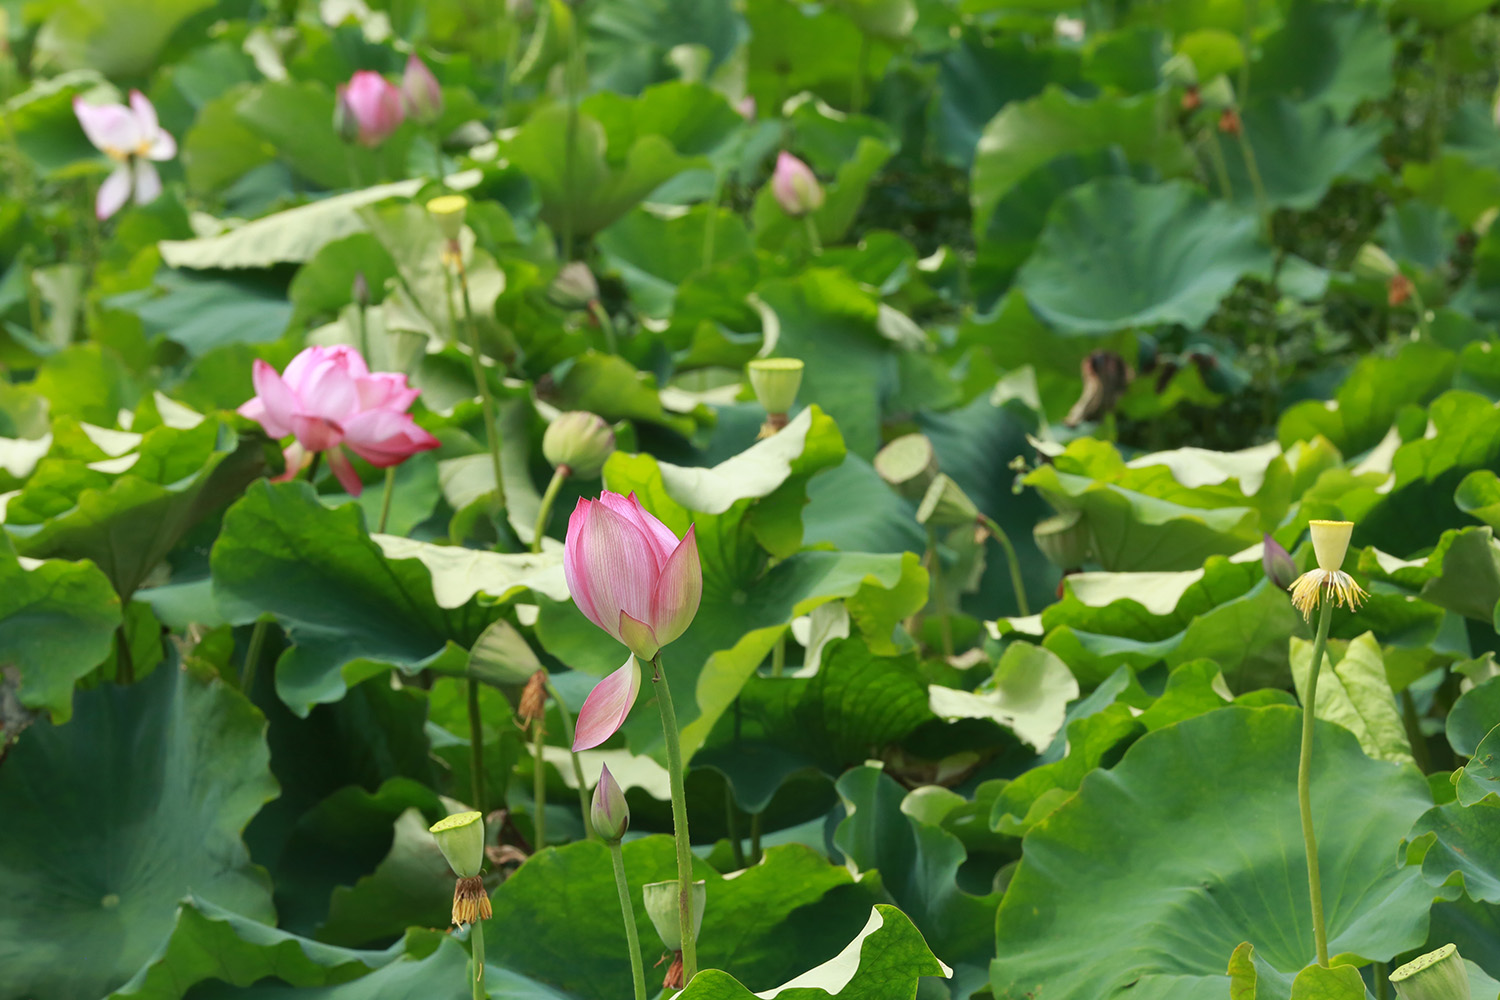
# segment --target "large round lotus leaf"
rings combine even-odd
[[[1258,237],[1259,222],[1251,212],[1220,202],[1210,202],[1196,187],[1178,181],[1149,187],[1126,178],[1111,177],[1089,182],[1071,191],[1054,205],[1035,252],[1018,273],[1017,282],[1035,311],[1052,326],[1071,333],[1103,333],[1129,327],[1176,323],[1199,329],[1244,274],[1267,272],[1271,256]]]
[[[262,716],[241,696],[218,682],[206,683],[165,664],[140,683],[125,687],[106,686],[77,695],[73,721],[61,727],[40,722],[28,729],[0,767],[0,900],[0,1000],[95,1000],[132,977],[172,935],[180,899],[190,894],[256,920],[274,921],[267,879],[251,864],[239,832],[278,788],[269,771]]]
[[[1160,729],[1137,742],[1113,770],[1090,773],[1075,796],[1025,837],[1023,860],[998,912],[998,956],[991,969],[996,1000],[1039,995],[1051,1000],[1101,1000],[1124,996],[1179,1000],[1222,1000],[1228,993],[1227,960],[1239,943],[1250,941],[1261,959],[1283,974],[1299,971],[1314,960],[1307,878],[1296,797],[1301,711],[1285,705],[1262,708],[1230,707]],[[1312,800],[1319,841],[1330,950],[1382,961],[1423,943],[1432,892],[1415,867],[1401,867],[1398,848],[1413,823],[1432,804],[1425,782],[1415,768],[1366,758],[1352,733],[1319,722],[1314,746]]]

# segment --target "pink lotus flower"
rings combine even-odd
[[[280,439],[293,434],[297,440],[287,449],[287,480],[296,474],[314,453],[327,452],[331,469],[348,493],[358,497],[363,485],[343,449],[344,445],[374,466],[383,468],[397,465],[415,453],[436,448],[440,442],[416,424],[406,411],[419,394],[400,373],[370,373],[362,356],[351,347],[340,345],[332,347],[309,347],[297,355],[280,375],[268,363],[257,359],[252,370],[256,396],[241,406],[237,412],[260,423],[269,435]]]
[[[337,97],[336,122],[342,117],[345,123],[352,121],[358,130],[351,129],[360,143],[368,147],[378,146],[402,124],[405,115],[401,90],[378,73],[367,70],[355,71],[348,83],[339,87]]]
[[[660,521],[645,510],[635,497],[605,491],[596,502],[581,498],[570,519],[565,543],[564,570],[569,589],[579,609],[589,620],[625,644],[634,656],[593,689],[579,712],[574,749],[587,749],[604,741],[623,724],[640,686],[639,660],[654,660],[662,647],[679,637],[692,622],[701,601],[702,575],[694,527],[680,540]]]
[[[401,89],[407,113],[421,124],[430,124],[436,121],[443,109],[443,98],[440,83],[423,61],[413,54],[408,58],[402,78]]]
[[[109,218],[123,207],[133,192],[136,204],[146,204],[158,197],[163,189],[160,176],[151,161],[167,161],[176,155],[177,145],[173,137],[161,128],[153,105],[139,90],[132,90],[129,96],[130,107],[120,104],[92,105],[75,96],[73,104],[76,116],[90,142],[117,163],[116,168],[100,187],[96,200],[96,216],[101,220]]]
[[[801,217],[820,209],[824,203],[825,195],[814,174],[807,164],[792,154],[782,151],[779,155],[771,181],[773,195],[781,207],[790,217]]]

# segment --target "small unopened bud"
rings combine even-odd
[[[1354,276],[1363,280],[1386,283],[1395,277],[1400,273],[1399,266],[1383,248],[1373,243],[1364,243],[1357,252],[1351,270]]]
[[[1343,563],[1352,534],[1353,523],[1349,521],[1313,520],[1308,524],[1319,568],[1329,572],[1340,571]]]
[[[1033,538],[1038,547],[1050,562],[1064,570],[1077,570],[1087,562],[1092,552],[1092,534],[1087,522],[1079,510],[1071,510],[1054,515],[1039,522],[1033,527]]]
[[[1266,575],[1279,589],[1287,590],[1299,575],[1291,555],[1270,534],[1264,534],[1263,539],[1263,567]]]
[[[543,455],[552,466],[559,469],[566,467],[568,474],[585,478],[591,478],[598,475],[606,461],[616,448],[615,436],[609,424],[597,415],[584,411],[571,411],[561,415],[550,423],[543,436],[542,445]]]
[[[351,285],[351,298],[353,302],[362,308],[367,308],[371,301],[369,283],[363,271],[357,271]]]
[[[451,815],[431,826],[430,831],[455,874],[463,879],[479,875],[484,859],[484,826],[482,814],[475,810]]]
[[[1058,15],[1054,22],[1054,33],[1057,38],[1064,41],[1076,43],[1080,42],[1084,39],[1086,31],[1086,25],[1083,19],[1071,17],[1064,15]]]
[[[735,109],[740,116],[748,121],[753,121],[757,115],[757,103],[754,95],[747,95],[735,104]]]
[[[670,951],[680,951],[682,946],[681,927],[679,913],[678,880],[669,880],[643,885],[643,896],[647,913],[664,945]],[[693,883],[689,894],[694,938],[698,936],[706,905],[706,883],[702,879]]]
[[[919,433],[910,433],[894,439],[881,448],[874,458],[873,465],[878,474],[904,496],[913,501],[920,500],[938,473],[937,457],[930,439]]]
[[[523,729],[532,723],[544,719],[547,695],[546,686],[547,675],[545,670],[538,670],[531,675],[522,691],[515,717],[517,725]]]
[[[426,207],[437,223],[444,237],[451,242],[458,242],[463,230],[468,203],[468,199],[461,195],[454,194],[436,197],[428,201]]]
[[[622,790],[605,765],[593,794],[590,817],[594,831],[608,844],[619,842],[629,827],[630,815],[627,801]]]
[[[1419,957],[1397,969],[1389,978],[1402,1000],[1472,1000],[1467,970],[1454,945],[1450,943],[1434,951]]]
[[[438,119],[443,109],[443,98],[440,83],[423,61],[413,54],[408,59],[403,74],[401,86],[402,97],[409,115],[421,124],[430,125]]]
[[[811,169],[806,163],[790,153],[781,151],[771,181],[773,195],[784,212],[794,218],[805,216],[820,209],[824,203],[824,192]]]
[[[785,416],[795,403],[803,376],[804,361],[794,358],[763,358],[750,361],[747,370],[750,382],[758,401],[768,414]]]
[[[548,289],[548,299],[560,307],[566,309],[584,309],[599,297],[599,288],[593,273],[586,264],[580,261],[573,261],[562,267]]]
[[[979,511],[973,502],[951,478],[944,474],[939,474],[934,479],[924,495],[916,515],[919,523],[936,527],[954,527],[977,523],[979,516]]]

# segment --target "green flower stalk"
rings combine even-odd
[[[630,823],[629,809],[623,791],[605,765],[595,790],[590,811],[590,817],[594,831],[604,840],[610,852],[632,970],[635,1000],[646,1000],[646,988],[639,941],[620,842]]]
[[[429,829],[457,878],[452,909],[452,923],[457,926],[469,925],[472,954],[472,1000],[483,1000],[486,996],[483,980],[485,963],[484,952],[483,921],[492,917],[492,907],[480,873],[485,858],[483,814],[474,811],[452,814]]]
[[[1292,603],[1309,620],[1314,605],[1319,608],[1319,619],[1306,688],[1297,785],[1299,809],[1307,863],[1315,948],[1318,965],[1329,966],[1328,942],[1320,876],[1318,851],[1311,806],[1311,773],[1317,685],[1321,665],[1324,658],[1334,603],[1343,604],[1352,611],[1357,609],[1365,594],[1348,574],[1341,570],[1352,532],[1353,522],[1314,520],[1309,525],[1318,567],[1299,577],[1292,585]]]

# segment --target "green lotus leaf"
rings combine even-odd
[[[44,79],[35,80],[30,86],[11,96],[0,106],[15,137],[15,148],[45,174],[52,175],[75,172],[80,161],[96,160],[99,155],[78,126],[73,107],[74,97],[107,85],[105,76],[91,68],[78,68]]]
[[[1455,772],[1455,782],[1458,802],[1466,806],[1471,806],[1500,792],[1500,725],[1496,725],[1478,745],[1469,761],[1459,772]]]
[[[408,954],[360,978],[338,984],[289,989],[272,981],[241,988],[222,983],[205,983],[195,988],[192,996],[206,1000],[289,1000],[300,996],[315,1000],[465,1000],[472,995],[468,975],[469,956],[462,944],[450,937],[439,937],[430,953],[424,957]],[[506,970],[487,971],[486,985],[500,995],[523,1000],[562,1000],[557,995],[535,983]]]
[[[1432,808],[1419,819],[1411,831],[1410,839],[1415,842],[1414,856],[1408,858],[1408,863],[1418,863],[1429,884],[1436,888],[1449,884],[1456,872],[1468,898],[1477,902],[1500,903],[1500,797],[1492,794],[1468,804],[1456,801]]]
[[[806,768],[821,771],[831,780],[907,735],[932,717],[914,656],[876,657],[860,639],[845,638],[824,646],[815,673],[810,677],[772,678],[752,675],[739,696],[734,714],[720,719],[708,744],[694,757],[694,765],[717,768],[730,780],[738,805],[750,813],[762,812],[785,779]]]
[[[1007,104],[1037,97],[1048,83],[1065,83],[1077,74],[1078,59],[1074,54],[1049,47],[1033,47],[1017,38],[990,38],[973,27],[965,27],[956,45],[938,56],[939,77],[928,118],[934,144],[944,161],[967,170],[972,164],[983,129]]]
[[[890,48],[877,41],[872,44],[851,19],[836,9],[804,7],[772,3],[754,3],[744,8],[749,30],[746,80],[749,92],[756,97],[762,109],[780,105],[787,95],[807,91],[827,95],[830,91],[847,94],[851,73],[864,52],[867,60],[862,66],[868,77],[879,77],[892,55]]]
[[[1072,720],[1066,728],[1066,753],[1060,758],[1031,768],[1006,785],[995,800],[989,819],[992,828],[1003,834],[1020,837],[1072,797],[1087,774],[1103,764],[1106,758],[1122,744],[1127,745],[1144,730],[1127,705],[1114,702],[1101,710]]]
[[[948,969],[934,957],[925,940],[906,915],[894,906],[876,905],[864,929],[836,957],[800,975],[780,987],[754,994],[730,975],[716,970],[704,970],[680,995],[686,1000],[752,1000],[757,997],[781,1000],[912,1000],[917,994],[920,976],[948,976]]]
[[[578,356],[558,384],[558,405],[565,409],[580,409],[595,413],[610,421],[630,420],[661,425],[685,436],[691,436],[698,425],[707,420],[707,412],[700,406],[687,413],[671,412],[665,408],[654,375],[636,370],[628,361],[616,355],[590,351]]]
[[[877,175],[895,153],[897,142],[883,135],[857,137],[855,147],[839,160],[832,178],[824,187],[825,203],[808,216],[817,231],[820,244],[830,245],[844,238],[855,220]],[[791,255],[809,252],[806,220],[791,218],[778,204],[768,180],[757,195],[751,214],[757,246],[764,249],[774,249]]]
[[[1044,750],[1063,727],[1067,705],[1079,696],[1079,684],[1066,664],[1048,649],[1024,643],[1012,643],[998,659],[992,677],[973,692],[934,684],[929,686],[929,703],[934,714],[943,718],[985,718],[1013,731],[1023,741],[1039,751]]]
[[[1419,593],[1423,600],[1478,621],[1491,622],[1500,599],[1500,543],[1493,537],[1493,529],[1486,526],[1444,532],[1430,554],[1422,560],[1402,561],[1371,548],[1362,554],[1359,563],[1361,570],[1390,580]]]
[[[1026,836],[1023,859],[1000,907],[992,984],[996,998],[1020,998],[1043,985],[1054,998],[1107,998],[1137,995],[1220,999],[1226,992],[1225,957],[1249,940],[1274,970],[1287,975],[1311,965],[1313,944],[1296,795],[1301,712],[1288,706],[1230,707],[1160,729],[1135,743],[1116,767],[1088,775],[1076,795]],[[1416,870],[1400,866],[1394,848],[1432,801],[1422,776],[1412,767],[1370,760],[1346,730],[1321,722],[1315,730],[1312,796],[1325,874],[1324,889],[1331,952],[1384,961],[1423,942],[1432,892]]]
[[[283,284],[266,280],[262,275],[208,278],[188,271],[162,269],[150,288],[110,298],[109,305],[138,316],[148,333],[161,334],[186,348],[195,358],[223,345],[240,343],[258,344],[276,341],[285,332],[293,314],[291,306],[285,301]]]
[[[622,0],[605,8],[596,9],[589,17],[589,72],[598,87],[631,94],[660,79],[670,53],[679,46],[692,45],[706,50],[708,59],[703,71],[708,76],[719,70],[742,43],[746,32],[743,13],[728,0]]]
[[[1486,9],[1486,4],[1481,0],[1397,0],[1391,6],[1389,12],[1393,17],[1410,15],[1430,30],[1445,31],[1453,29]]]
[[[1054,83],[1037,97],[1008,104],[985,126],[974,154],[971,193],[976,237],[987,233],[992,212],[1003,197],[1033,171],[1062,154],[1095,152],[1118,146],[1129,161],[1154,165],[1164,174],[1186,173],[1189,163],[1180,136],[1162,132],[1159,126],[1172,98],[1164,93],[1125,97],[1104,96],[1091,100],[1076,98]]]
[[[963,891],[954,880],[967,855],[959,839],[940,826],[927,824],[907,813],[908,791],[873,762],[847,772],[836,784],[848,814],[834,834],[835,845],[859,871],[878,870],[886,890],[932,945],[939,958],[955,967],[955,991],[966,997],[983,983],[983,964],[991,955],[993,915],[1001,894],[975,896]]]
[[[1201,328],[1242,276],[1268,274],[1271,256],[1260,241],[1256,216],[1221,202],[1211,202],[1192,186],[1178,182],[1147,187],[1129,179],[1105,178],[1074,189],[1054,204],[1036,250],[1017,275],[1017,283],[1039,315],[1051,325],[1074,333],[1106,333],[1128,327],[1176,323],[1194,329]]]
[[[1314,712],[1316,717],[1342,726],[1355,734],[1367,756],[1396,763],[1413,762],[1410,743],[1389,684],[1379,645],[1372,633],[1366,632],[1349,643],[1341,658],[1328,655],[1321,669]],[[1290,664],[1300,699],[1304,699],[1312,660],[1312,643],[1294,637],[1291,641]]]
[[[849,872],[800,844],[769,848],[762,862],[726,879],[699,860],[694,875],[707,881],[707,900],[697,955],[703,968],[718,968],[761,990],[835,955],[865,922],[874,899],[870,886],[855,885]],[[549,849],[531,859],[493,893],[494,918],[486,923],[487,961],[544,982],[579,1000],[614,1000],[631,992],[630,964],[624,950],[620,908],[609,855],[601,843],[585,841]],[[652,836],[624,843],[623,855],[644,962],[649,971],[664,949],[644,909],[640,885],[677,877],[674,850],[670,837]]]
[[[292,935],[191,895],[180,904],[170,938],[152,959],[127,983],[110,995],[110,1000],[180,1000],[193,985],[216,979],[237,986],[247,986],[271,976],[295,987],[329,986],[360,977],[401,957],[403,944],[379,951],[355,951]]]
[[[670,317],[679,285],[691,275],[715,263],[750,251],[750,236],[744,223],[736,214],[700,206],[682,215],[663,216],[644,209],[636,209],[598,235],[596,243],[607,263],[620,274],[641,312],[653,318]],[[712,227],[711,243],[708,231]]]
[[[177,27],[196,14],[211,7],[211,0],[124,0],[108,3],[97,0],[67,0],[51,6],[36,38],[37,61],[59,69],[91,68],[107,76],[130,77],[147,73]]]
[[[1331,404],[1323,401],[1306,401],[1292,405],[1282,414],[1278,426],[1278,438],[1285,448],[1297,441],[1310,441],[1321,434],[1347,456],[1363,452],[1380,442],[1403,407],[1416,403],[1425,403],[1450,385],[1456,362],[1451,352],[1424,341],[1403,344],[1396,355],[1389,358],[1374,354],[1361,358],[1338,389]]]
[[[1448,212],[1464,226],[1473,226],[1500,197],[1500,170],[1494,165],[1476,161],[1460,153],[1446,152],[1429,162],[1411,162],[1404,165],[1401,172],[1404,186],[1425,202]]]
[[[44,458],[21,492],[4,509],[4,527],[19,554],[40,558],[88,558],[102,569],[122,598],[130,597],[191,529],[236,496],[265,469],[264,439],[254,434],[241,438],[218,420],[206,419],[187,429],[163,426],[150,430],[123,451],[111,450],[109,459],[91,462],[71,457]]]
[[[518,574],[504,564],[492,571],[490,562],[505,563],[505,556],[389,538],[390,555],[367,534],[361,510],[352,504],[328,510],[305,482],[261,483],[252,486],[228,512],[211,556],[215,598],[228,621],[247,624],[269,611],[288,631],[294,643],[276,662],[276,692],[297,713],[305,716],[314,704],[339,700],[349,686],[394,666],[411,673],[437,665],[445,657],[454,655],[459,671],[468,658],[461,650],[469,648],[501,610],[483,606],[476,594],[494,585],[502,596],[541,579],[528,571]]]
[[[258,921],[274,918],[265,873],[252,865],[239,833],[278,788],[269,771],[263,718],[246,700],[218,681],[205,683],[171,665],[128,687],[103,686],[76,696],[73,721],[59,728],[42,721],[28,728],[0,768],[0,810],[6,817],[7,834],[0,842],[0,891],[8,902],[0,913],[0,965],[6,969],[0,996],[8,1000],[35,996],[74,1000],[99,997],[129,980],[171,936],[180,898],[190,893]],[[93,943],[87,950],[72,946],[83,938]]]
[[[352,885],[335,887],[331,896],[328,919],[318,928],[318,940],[339,944],[360,944],[388,939],[412,926],[444,927],[452,915],[451,869],[429,831],[433,818],[412,806],[395,819],[391,849],[371,873]]]
[[[74,685],[108,658],[115,632],[121,621],[120,599],[103,573],[90,563],[53,560],[38,562],[19,559],[8,539],[0,538],[0,656],[1,672],[19,671],[17,698],[23,708],[49,712],[55,725],[67,722],[71,715]]]
[[[1455,753],[1471,757],[1479,743],[1500,717],[1500,675],[1483,681],[1460,696],[1450,709],[1446,723],[1447,737]]]
[[[1265,39],[1253,70],[1257,95],[1285,96],[1295,101],[1321,104],[1331,108],[1342,121],[1361,103],[1386,97],[1394,85],[1393,64],[1396,40],[1385,26],[1383,12],[1374,9],[1306,0],[1296,0],[1289,6],[1282,27]]]
[[[1296,104],[1283,97],[1253,104],[1242,112],[1243,128],[1254,156],[1269,204],[1303,211],[1316,207],[1336,181],[1370,181],[1384,169],[1378,150],[1387,127],[1380,120],[1344,127],[1330,108],[1315,104]],[[1256,204],[1256,195],[1240,144],[1219,136],[1236,203],[1253,208]]]
[[[541,218],[555,230],[571,229],[575,235],[586,236],[597,232],[624,215],[660,184],[696,162],[681,155],[666,137],[648,132],[607,131],[605,123],[587,114],[579,114],[572,157],[568,156],[567,110],[562,105],[551,105],[531,115],[516,133],[503,143],[503,154],[529,176],[542,203]],[[572,177],[564,168],[571,159]]]
[[[414,129],[410,126],[399,129],[376,148],[330,141],[336,96],[333,88],[317,80],[267,80],[246,90],[234,107],[239,120],[264,142],[269,144],[296,173],[327,189],[359,187],[370,181],[403,176]]]

